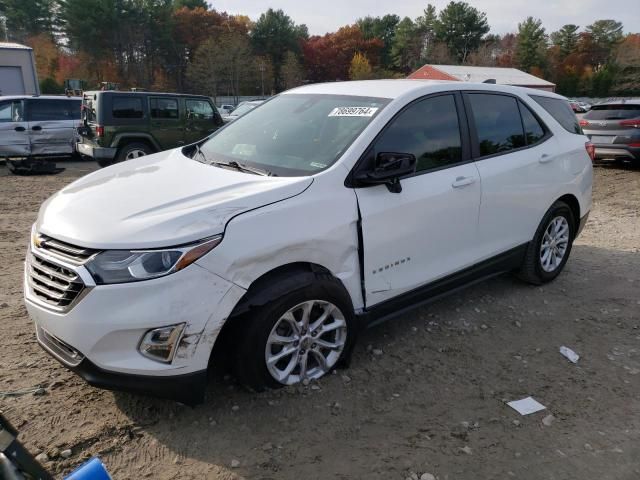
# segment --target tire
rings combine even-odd
[[[540,285],[554,280],[562,271],[570,255],[577,225],[571,209],[566,203],[559,201],[552,205],[543,218],[532,241],[530,242],[518,276],[524,281],[536,285]],[[562,233],[566,230],[566,236]],[[544,241],[546,246],[542,246]]]
[[[97,159],[96,161],[99,166],[103,168],[107,167],[114,164],[114,160],[110,159]]]
[[[313,282],[304,284],[244,314],[244,324],[235,339],[239,343],[233,368],[236,377],[239,382],[252,390],[259,391],[318,379],[329,373],[349,356],[357,334],[357,325],[349,295],[338,280],[326,273],[315,273]],[[304,311],[309,311],[309,327],[320,320],[320,315],[330,310],[330,306],[336,307],[315,331],[303,328]],[[274,360],[286,350],[291,352],[268,366],[267,358]],[[342,326],[319,334],[322,327]],[[341,348],[322,348],[320,342],[326,345],[341,346]],[[318,358],[321,354],[325,359],[324,368]],[[280,339],[287,339],[287,343],[279,344]],[[306,374],[303,374],[303,361],[306,366]],[[298,327],[297,332],[291,318]],[[284,376],[289,369],[289,376]],[[277,338],[278,342],[271,342]]]
[[[115,158],[115,163],[119,163],[128,160],[130,160],[153,153],[152,148],[148,144],[140,142],[133,142],[123,145],[118,151]]]

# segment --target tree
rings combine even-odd
[[[623,38],[623,28],[622,23],[612,20],[599,20],[586,27],[586,32],[590,34],[592,43],[591,48],[591,61],[594,66],[599,67],[607,63],[611,58],[614,53],[615,46],[621,42]]]
[[[574,52],[578,42],[579,37],[578,33],[579,27],[573,24],[567,24],[557,31],[552,33],[550,37],[553,45],[558,46],[560,50],[560,54],[565,57]]]
[[[615,80],[613,89],[616,95],[627,95],[631,96],[640,94],[640,34],[629,34],[619,45],[616,52],[615,62],[618,67],[618,74]]]
[[[523,22],[518,24],[518,31],[516,51],[516,60],[519,67],[528,72],[533,66],[541,67],[544,63],[546,52],[546,47],[547,37],[541,20],[529,17]]]
[[[415,68],[420,60],[420,55],[422,47],[422,43],[415,24],[409,17],[404,17],[397,26],[394,40],[391,51],[391,55],[393,60],[393,66],[404,73],[408,73]]]
[[[290,89],[302,84],[304,80],[304,71],[300,63],[296,54],[290,51],[285,54],[285,59],[282,68],[282,75],[283,87],[286,89]]]
[[[187,77],[192,88],[196,92],[216,97],[221,94],[236,96],[240,95],[241,81],[253,67],[253,58],[248,37],[237,32],[231,31],[221,35],[217,38],[205,41],[196,51],[193,60],[187,70]]]
[[[359,52],[356,52],[352,58],[349,70],[349,80],[364,80],[372,78],[372,70],[371,66],[367,57]]]
[[[4,23],[5,33],[8,39],[23,43],[29,37],[44,34],[53,35],[53,22],[52,15],[54,3],[53,0],[0,0],[0,17],[4,17]]]
[[[274,10],[270,8],[263,15],[262,13],[251,32],[251,39],[254,50],[258,55],[265,55],[269,57],[273,65],[274,71],[274,82],[273,87],[277,92],[283,88],[282,69],[285,59],[286,52],[290,51],[296,54],[300,54],[302,41],[308,38],[308,33],[306,25],[296,25],[292,19],[281,10]]]
[[[376,38],[382,40],[383,46],[380,55],[380,65],[384,68],[392,68],[392,59],[391,52],[397,26],[400,21],[400,16],[388,14],[382,17],[374,17],[368,16],[357,20],[357,24],[361,31],[364,39],[368,40]]]
[[[420,37],[421,46],[420,57],[420,63],[427,63],[429,56],[435,45],[436,39],[437,12],[435,6],[428,4],[426,9],[423,10],[423,15],[416,18],[415,23],[417,33]]]
[[[383,42],[377,38],[366,40],[357,24],[340,28],[337,32],[327,34],[323,36],[315,36],[303,43],[303,56],[308,79],[313,82],[344,80],[348,78],[351,61],[355,53],[359,52],[367,57],[372,67],[375,68],[379,66],[380,53],[383,47]]]
[[[441,11],[436,24],[436,34],[438,39],[446,44],[454,57],[461,63],[465,63],[469,54],[478,47],[483,36],[490,30],[485,13],[479,11],[465,2],[458,2],[452,1]]]

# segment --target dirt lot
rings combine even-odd
[[[45,465],[60,475],[93,454],[102,457],[115,478],[196,479],[403,479],[428,472],[440,479],[638,479],[640,475],[640,171],[621,167],[596,168],[594,210],[562,276],[544,289],[525,285],[506,275],[363,333],[350,367],[314,385],[259,394],[248,393],[227,380],[210,385],[206,404],[192,409],[175,403],[94,389],[61,367],[38,347],[22,302],[22,263],[31,224],[43,199],[93,166],[76,164],[60,176],[23,178],[8,175],[0,166],[0,262],[5,266],[0,275],[0,392],[45,386],[45,395],[0,396],[0,407],[21,430],[21,438],[34,453],[46,452],[51,459]],[[531,395],[548,407],[548,411],[522,417],[503,403]],[[582,356],[575,366],[557,352],[561,345],[568,345]],[[67,448],[73,452],[67,460],[59,455]]]

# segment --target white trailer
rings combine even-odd
[[[13,95],[40,95],[40,90],[35,65],[33,49],[27,46],[15,43],[0,42],[0,96]]]

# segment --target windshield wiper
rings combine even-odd
[[[204,153],[196,143],[195,152],[192,158],[195,158],[198,154],[203,160],[196,160],[208,165],[212,165],[223,168],[232,168],[241,171],[258,175],[265,176],[277,176],[277,175],[269,171],[261,169],[254,167],[250,167],[246,165],[238,163],[237,161],[223,162],[213,160],[209,160]]]
[[[236,161],[223,162],[217,161],[209,161],[207,164],[217,166],[223,168],[231,168],[235,169],[239,171],[250,173],[263,176],[277,176],[269,171],[241,164]]]

